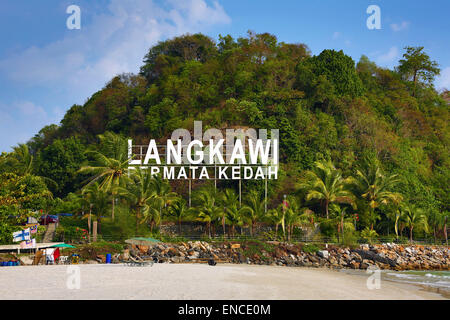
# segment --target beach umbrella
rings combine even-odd
[[[151,242],[160,242],[162,241],[153,238],[141,237],[136,237],[131,239],[132,240],[144,241]]]
[[[68,244],[62,243],[64,244],[56,244],[50,247],[53,248],[74,248],[76,247]]]

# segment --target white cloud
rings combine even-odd
[[[344,35],[340,32],[339,31],[335,31],[332,36],[332,39],[336,41],[337,41],[342,44],[342,43],[346,45],[346,46],[350,46],[352,42],[348,39],[345,39]]]
[[[8,112],[6,111],[9,109],[7,105],[1,102],[0,103],[0,126],[3,127],[7,124],[12,122],[13,120],[13,119],[12,115]],[[0,151],[1,153],[1,149]]]
[[[149,48],[161,40],[186,33],[205,32],[207,28],[222,24],[229,24],[231,20],[219,3],[207,0],[167,0],[162,6],[151,0],[109,0],[108,5],[102,12],[90,18],[91,24],[83,23],[83,6],[81,30],[67,30],[63,38],[40,47],[32,46],[20,52],[15,52],[0,60],[0,74],[5,81],[18,84],[26,93],[28,88],[38,89],[40,93],[50,97],[65,97],[71,103],[62,106],[56,100],[54,105],[45,105],[31,96],[24,97],[22,101],[3,101],[0,105],[0,132],[5,138],[0,141],[0,150],[19,142],[24,142],[34,135],[45,125],[57,122],[62,118],[65,109],[75,103],[84,103],[85,99],[101,88],[115,75],[126,72],[138,72],[143,59]]]
[[[399,24],[394,23],[390,25],[391,29],[395,32],[397,32],[408,29],[410,23],[406,21],[403,21]]]
[[[332,37],[334,41],[335,40],[337,39],[340,38],[341,34],[341,33],[337,31],[335,32],[334,32]]]
[[[0,131],[2,138],[0,141],[0,152],[10,150],[12,146],[18,143],[25,143],[44,126],[49,124],[55,120],[55,114],[47,111],[42,107],[30,101],[15,101],[11,103],[6,103],[0,102]]]
[[[395,46],[393,47],[391,47],[388,52],[380,55],[376,58],[376,62],[381,65],[392,65],[398,59],[399,55],[399,51],[397,47]]]
[[[47,113],[42,107],[37,105],[32,102],[28,101],[21,101],[13,103],[13,107],[18,109],[19,110],[21,115],[28,117],[32,117],[47,118]]]
[[[442,68],[440,76],[437,78],[436,83],[436,88],[440,90],[441,89],[446,89],[450,90],[450,67],[447,67],[443,69]]]
[[[91,25],[82,24],[82,30],[68,31],[66,37],[42,47],[30,47],[22,52],[8,57],[0,61],[0,72],[7,76],[10,80],[28,85],[77,92],[77,96],[85,98],[100,88],[115,75],[124,72],[137,72],[142,64],[142,60],[148,49],[162,39],[190,32],[197,32],[214,25],[230,23],[230,19],[218,2],[214,2],[210,5],[204,0],[191,0],[181,1],[171,0],[167,2],[169,8],[165,9],[150,0],[111,0],[104,13],[95,16]],[[79,103],[85,101],[73,101]]]

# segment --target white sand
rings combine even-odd
[[[265,266],[239,265],[218,265],[213,267],[201,264],[156,264],[152,267],[129,267],[122,265],[80,265],[81,282],[80,289],[68,289],[66,284],[69,274],[67,274],[68,266],[50,266],[4,267],[0,268],[0,300],[7,299],[426,299],[444,299],[439,294],[421,290],[416,286],[385,281],[381,281],[381,289],[368,290],[366,283],[368,276],[351,275],[332,270]]]

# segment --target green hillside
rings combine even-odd
[[[249,33],[246,37],[234,39],[230,36],[220,37],[217,43],[202,34],[186,35],[161,42],[148,50],[139,74],[118,75],[88,99],[84,105],[73,105],[67,112],[59,125],[46,126],[24,146],[19,146],[11,153],[0,156],[0,199],[0,232],[11,228],[8,218],[12,211],[32,209],[82,211],[73,199],[81,196],[81,190],[95,173],[81,168],[94,165],[96,151],[114,159],[114,150],[108,147],[114,139],[122,140],[111,132],[145,145],[151,139],[165,139],[177,128],[192,129],[194,120],[202,120],[204,127],[226,128],[239,126],[280,130],[280,152],[281,174],[279,180],[270,184],[270,217],[251,218],[253,214],[224,212],[227,225],[251,228],[256,222],[271,221],[278,227],[277,217],[283,195],[288,194],[292,216],[284,216],[288,234],[312,215],[321,223],[321,232],[327,236],[338,236],[341,229],[351,228],[356,212],[359,216],[354,233],[369,237],[371,229],[381,235],[393,234],[396,230],[407,237],[416,233],[419,238],[444,237],[449,209],[449,113],[448,92],[440,93],[433,87],[433,80],[439,73],[438,65],[426,53],[426,48],[407,47],[395,70],[381,68],[363,55],[357,63],[342,51],[326,50],[314,57],[306,45],[278,42],[274,35]],[[165,216],[171,218],[174,205],[183,203],[176,193],[167,198],[159,197],[166,211],[156,210],[146,222],[138,222],[140,209],[147,213],[158,206],[149,200],[144,205],[128,206],[136,217],[136,224],[156,226]],[[221,214],[198,208],[195,221],[205,222],[208,229],[215,222],[221,231]],[[252,208],[251,199],[259,199],[261,187],[256,181],[244,186],[245,207]],[[103,190],[118,197],[123,205],[128,199],[121,190],[116,191],[103,185]],[[169,188],[185,198],[185,189],[175,181]],[[221,182],[218,190],[236,190],[237,184]],[[208,202],[196,197],[195,208],[208,207]],[[195,187],[200,192],[209,189],[199,183]],[[108,205],[115,200],[105,200],[105,212],[110,212]],[[42,196],[49,190],[54,198]],[[238,215],[245,217],[233,223]]]

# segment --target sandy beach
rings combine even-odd
[[[68,266],[37,266],[0,268],[0,280],[2,284],[0,291],[0,299],[89,299],[227,299],[399,299],[445,299],[441,295],[423,290],[417,286],[381,280],[381,289],[368,290],[366,283],[368,276],[352,275],[337,271],[322,269],[292,268],[269,266],[239,265],[219,265],[212,267],[207,265],[191,264],[156,264],[152,267],[130,267],[122,265],[97,265],[79,265],[80,289],[68,289],[67,282],[73,284]]]

